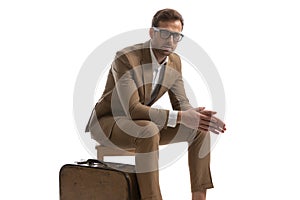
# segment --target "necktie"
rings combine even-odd
[[[161,69],[158,80],[157,84],[156,84],[154,89],[152,93],[151,94],[151,98],[149,104],[151,104],[157,96],[159,91],[161,87],[162,81],[164,76],[165,70],[165,64],[164,64]],[[157,77],[157,73],[156,71],[156,75]]]

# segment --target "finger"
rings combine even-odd
[[[210,130],[218,131],[220,133],[224,133],[225,131],[225,130],[219,127],[214,124],[212,126],[212,123],[209,127],[209,131]]]
[[[220,132],[213,130],[209,130],[212,132],[218,135],[220,134]]]
[[[225,132],[219,128],[212,127],[205,125],[199,125],[198,129],[201,129],[205,131],[216,131],[220,133],[221,133]]]
[[[216,123],[218,122],[218,120],[211,116],[207,116],[207,115],[200,114],[200,120],[203,120]]]
[[[210,120],[203,119],[199,121],[199,125],[202,125],[200,124],[205,125],[209,126],[211,122]]]
[[[199,130],[207,132],[209,132],[209,131],[219,135],[219,134],[224,132],[217,130],[213,128],[208,128],[201,126],[197,129]]]
[[[216,123],[210,121],[202,120],[201,120],[199,124],[199,126],[204,126],[211,127],[216,129],[220,129],[217,125]]]
[[[214,130],[219,132],[221,133],[224,133],[225,131],[225,130],[218,127],[213,129],[216,129]]]
[[[221,120],[218,118],[214,116],[211,117],[214,118],[218,125],[218,126],[223,128],[224,130],[225,126],[225,123]]]
[[[198,129],[205,131],[209,131],[209,126],[204,125],[200,125],[199,124]]]
[[[209,130],[210,131],[218,134],[223,133],[224,133],[224,130],[223,130],[219,128],[210,127]]]
[[[215,115],[217,112],[209,110],[204,110],[199,112],[202,114],[207,115]]]
[[[198,107],[198,111],[200,112],[204,110],[206,108],[204,107]]]
[[[204,128],[198,127],[198,130],[206,132],[210,131],[209,130]]]
[[[201,112],[202,111],[206,108],[204,107],[195,107],[197,108],[194,108],[192,109],[198,112]]]
[[[218,131],[224,133],[226,130],[225,123],[224,126],[218,126],[221,125],[216,122],[212,121],[211,121],[204,119],[202,120],[200,120],[199,125],[200,126],[208,128],[206,129],[211,128],[216,129]]]

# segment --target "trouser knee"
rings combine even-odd
[[[144,153],[157,151],[159,146],[159,135],[158,133],[150,137],[142,138],[136,138],[136,151],[140,153]]]
[[[145,132],[140,136],[150,136],[148,137],[139,137],[135,138],[136,150],[136,167],[137,173],[141,173],[148,172],[156,171],[158,168],[158,155],[160,135],[156,126],[154,126],[150,123],[151,125],[147,127],[148,128],[144,129]]]
[[[210,146],[211,148],[210,141],[210,134],[209,132],[197,131],[196,131],[192,142],[189,147],[189,150],[195,152],[193,153],[194,155],[196,151],[197,153],[197,155],[199,159],[209,156],[210,152]]]

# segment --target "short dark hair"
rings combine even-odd
[[[159,10],[153,17],[152,22],[152,27],[158,27],[160,21],[167,21],[180,20],[183,29],[184,21],[181,14],[177,11],[173,9],[166,8],[166,9]]]

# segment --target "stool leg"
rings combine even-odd
[[[124,150],[110,147],[100,146],[96,146],[97,152],[97,159],[103,161],[105,155],[106,156],[134,156],[135,154],[135,149],[133,148]]]
[[[97,155],[97,159],[101,161],[105,160],[104,159],[104,155],[102,153],[98,152]]]

